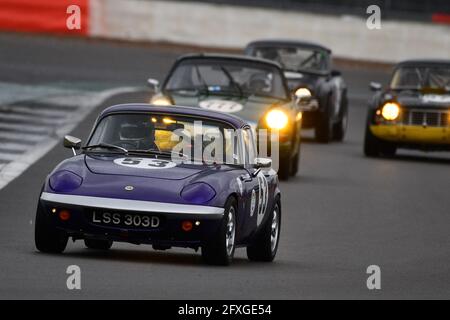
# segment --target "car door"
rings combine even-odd
[[[269,203],[269,186],[265,171],[255,169],[254,165],[254,160],[257,156],[256,147],[256,143],[252,132],[250,128],[241,131],[241,138],[242,152],[244,156],[245,168],[245,172],[241,177],[243,184],[245,194],[244,215],[243,213],[244,221],[242,225],[241,234],[244,239],[250,237],[262,223],[266,214]]]

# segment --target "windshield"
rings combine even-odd
[[[260,96],[286,100],[288,97],[280,70],[274,67],[260,63],[254,63],[246,61],[218,60],[189,60],[179,64],[164,87],[164,91],[177,91],[181,93],[190,91],[194,91],[199,94],[211,94],[241,96]]]
[[[391,81],[391,89],[421,89],[425,88],[450,90],[450,66],[426,67],[402,67],[396,70]]]
[[[282,65],[283,69],[291,71],[305,71],[320,72],[327,71],[329,67],[329,54],[324,50],[311,49],[295,47],[258,47],[252,49],[251,55],[257,57],[276,61]]]
[[[207,120],[201,121],[193,118],[168,115],[141,113],[137,114],[117,114],[105,116],[96,127],[90,139],[87,147],[85,147],[86,152],[96,152],[109,153],[116,152],[132,154],[136,153],[144,155],[170,158],[175,161],[187,161],[215,163],[240,164],[237,131],[226,124]],[[110,146],[119,147],[114,149]]]

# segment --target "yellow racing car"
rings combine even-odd
[[[413,60],[400,63],[395,67],[389,87],[383,91],[381,84],[372,82],[370,86],[375,93],[369,104],[364,145],[364,152],[366,156],[374,157],[381,156],[394,156],[398,148],[420,149],[426,151],[450,151],[450,60]]]

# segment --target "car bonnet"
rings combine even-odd
[[[282,100],[274,98],[256,97],[246,98],[217,95],[201,96],[191,96],[175,95],[175,94],[171,96],[175,103],[181,105],[197,107],[210,110],[233,114],[241,118],[250,123],[257,123],[263,117],[267,110],[276,104],[279,104]],[[283,103],[287,103],[284,100]]]
[[[91,172],[95,174],[110,175],[129,176],[149,178],[171,180],[179,180],[184,179],[208,170],[209,166],[198,164],[178,164],[168,159],[159,159],[148,157],[117,155],[113,156],[109,155],[95,155],[91,154],[85,156],[85,161],[86,165]]]

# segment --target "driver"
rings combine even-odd
[[[159,150],[159,149],[155,142],[155,133],[154,126],[150,123],[141,123],[137,124],[122,124],[120,130],[119,135],[120,141],[124,144],[129,145],[133,145],[136,149],[141,150]]]

